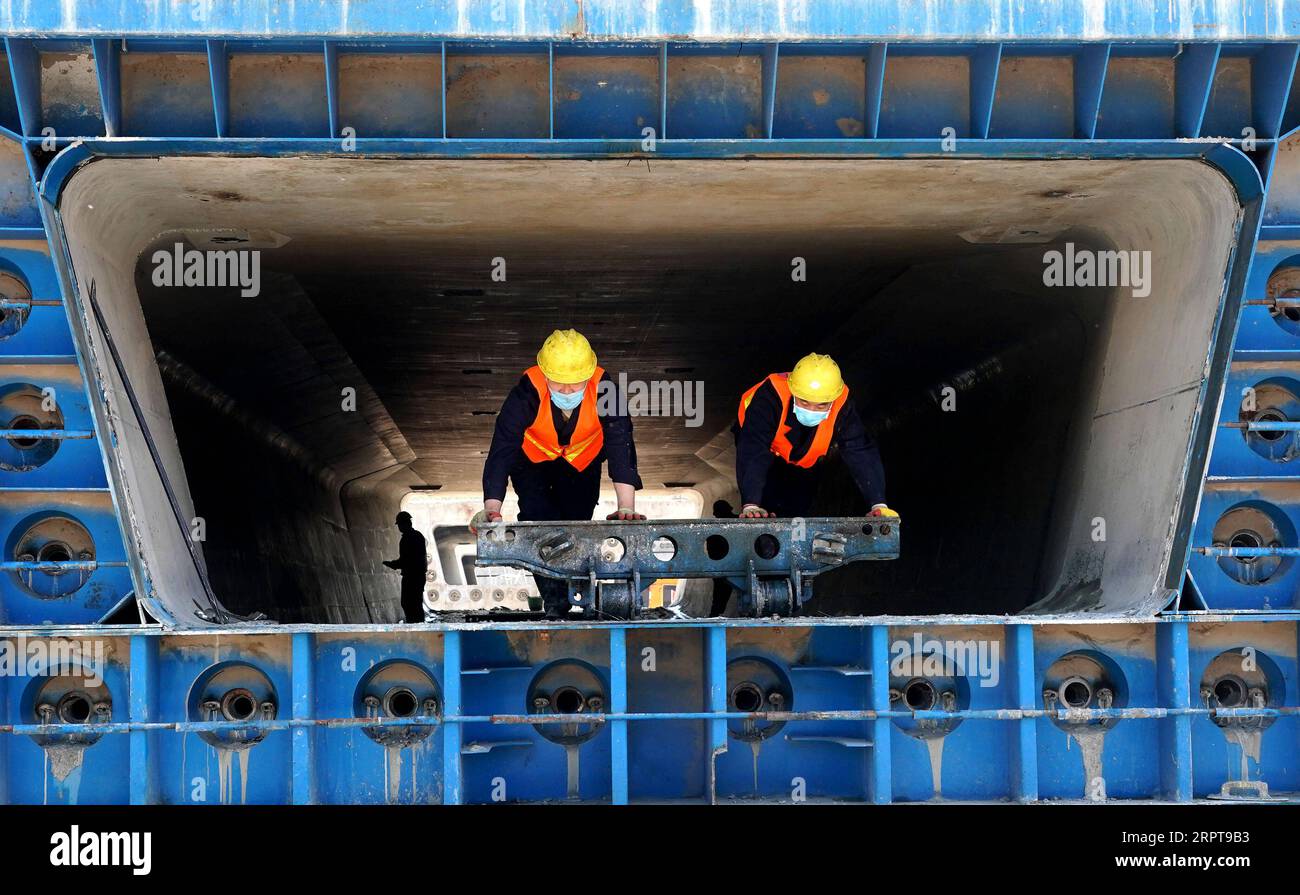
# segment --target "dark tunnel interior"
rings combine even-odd
[[[836,357],[883,454],[890,504],[903,515],[904,548],[898,561],[854,564],[821,577],[810,614],[1003,614],[1021,611],[1057,587],[1063,506],[1080,474],[1080,428],[1089,426],[1114,308],[1109,290],[1044,287],[1043,252],[1070,239],[1080,247],[1109,245],[1106,204],[1126,201],[1115,171],[1061,174],[1024,170],[919,196],[901,179],[875,179],[863,193],[872,204],[846,214],[858,194],[840,170],[722,181],[685,178],[658,202],[618,177],[606,189],[509,177],[465,184],[435,208],[403,203],[403,181],[332,182],[328,172],[281,177],[270,198],[233,171],[227,181],[196,170],[167,185],[180,197],[134,256],[133,280],[195,511],[207,528],[203,551],[214,589],[228,609],[289,621],[388,621],[397,583],[379,561],[397,555],[392,517],[407,492],[477,490],[497,408],[552,328],[574,327],[587,334],[607,369],[641,380],[676,379],[703,382],[703,424],[689,427],[680,416],[634,420],[641,474],[647,488],[690,485],[706,499],[735,498],[729,429],[742,390],[814,349]],[[226,244],[212,235],[226,231],[261,251],[260,294],[155,285],[154,252]],[[867,509],[833,453],[820,484],[817,515],[853,515]],[[1053,227],[1007,233],[1005,220],[1047,220]],[[1048,187],[1064,183],[1084,198],[1071,205]],[[792,279],[792,259],[804,259],[808,280]],[[321,201],[292,201],[291,193],[313,189]],[[492,279],[495,259],[505,260],[505,281]],[[358,216],[361,200],[383,209]]]

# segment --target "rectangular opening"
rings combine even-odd
[[[990,126],[990,138],[1023,138],[1053,136],[1067,139],[1074,136],[1075,122],[1074,81],[1074,59],[1070,56],[1004,56],[1000,63]]]
[[[891,45],[885,64],[885,75],[881,103],[879,131],[881,137],[941,138],[946,128],[952,128],[957,138],[970,136],[970,58],[958,55],[909,55]]]
[[[550,136],[550,69],[548,56],[541,54],[491,54],[487,53],[455,54],[449,48],[447,58],[446,126],[448,138],[544,138]]]
[[[0,53],[0,125],[15,133],[21,133],[22,129],[19,115],[10,62],[7,54]]]
[[[498,407],[552,329],[573,326],[589,335],[605,368],[642,380],[684,379],[704,384],[699,426],[673,415],[634,420],[642,479],[692,483],[708,516],[715,500],[736,499],[730,430],[740,392],[813,349],[836,357],[884,454],[890,502],[905,516],[904,554],[896,562],[855,564],[822,577],[812,610],[831,614],[1055,612],[1150,616],[1175,590],[1211,428],[1196,421],[1213,404],[1210,357],[1226,347],[1225,284],[1242,208],[1218,169],[1193,160],[755,159],[658,161],[651,172],[622,160],[164,158],[160,160],[101,159],[79,169],[62,194],[62,212],[78,284],[97,293],[187,517],[206,519],[205,561],[219,596],[235,612],[264,611],[281,620],[378,620],[396,584],[380,561],[396,555],[393,515],[414,489],[475,493]],[[98,422],[114,437],[113,472],[158,611],[194,625],[195,577],[136,423],[124,412]],[[168,286],[163,270],[182,251],[235,247],[260,253],[258,289]],[[1130,282],[1101,287],[1051,281],[1052,253],[1149,252]],[[866,509],[842,466],[829,464],[817,495],[819,513],[850,516]],[[89,333],[94,368],[114,407],[127,406],[98,334]],[[805,259],[808,281],[791,280],[793,257]],[[507,278],[492,279],[493,258],[506,259]]]
[[[228,67],[231,135],[248,137],[330,137],[328,101],[326,94],[325,63],[323,54],[259,52],[230,53]]]
[[[1241,139],[1244,128],[1252,126],[1252,59],[1247,56],[1236,56],[1222,55],[1218,61],[1211,87],[1200,136],[1215,136],[1233,139]]]
[[[1139,134],[1148,138],[1169,138],[1175,136],[1175,62],[1172,51],[1158,55],[1123,56],[1117,48],[1112,54],[1106,72],[1095,136],[1100,139]]]
[[[120,55],[121,96],[124,136],[216,136],[208,58],[205,53],[170,53],[131,52]]]
[[[39,53],[41,128],[52,128],[56,137],[104,136],[104,123],[94,57],[89,43],[66,43],[60,42]]]
[[[801,56],[787,51],[781,55],[778,67],[773,129],[776,138],[840,138],[865,136],[866,125],[867,58],[863,55],[819,55]]]
[[[442,138],[442,53],[406,54],[344,52],[339,54],[339,125],[341,129],[351,127],[359,138],[406,137]]]
[[[762,104],[762,57],[756,53],[734,51],[725,54],[705,49],[694,51],[670,48],[668,59],[667,134],[672,139],[697,139],[760,138],[764,136]]]
[[[660,60],[657,54],[596,55],[589,53],[557,53],[555,57],[553,95],[555,136],[559,138],[640,139],[646,127],[660,131]]]

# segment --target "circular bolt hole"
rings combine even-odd
[[[1263,546],[1263,537],[1256,532],[1245,530],[1236,533],[1229,539],[1229,546],[1233,548],[1244,548],[1255,549]],[[1260,557],[1252,556],[1239,556],[1234,558],[1239,562],[1248,564],[1256,562]]]
[[[675,557],[677,550],[677,546],[673,540],[666,536],[660,536],[653,541],[651,549],[653,555],[657,560],[665,562],[671,560]]]
[[[224,694],[221,700],[221,712],[226,719],[232,721],[247,721],[253,719],[257,713],[258,701],[251,692],[245,689],[240,688],[230,690]]]
[[[937,691],[930,681],[919,678],[908,682],[902,693],[904,704],[913,711],[931,710],[937,702]]]
[[[386,693],[383,702],[385,711],[389,716],[401,718],[410,717],[415,714],[418,703],[417,698],[413,691],[405,687],[396,687]]]
[[[92,712],[92,703],[86,694],[79,692],[71,692],[64,695],[59,701],[57,707],[57,714],[62,722],[72,724],[82,724],[88,721]]]
[[[1224,677],[1215,682],[1213,688],[1214,696],[1218,704],[1226,708],[1235,708],[1243,705],[1247,694],[1247,688],[1242,680],[1231,677]]]
[[[754,542],[754,551],[761,559],[770,560],[776,557],[780,551],[780,542],[775,536],[765,533],[757,537]]]
[[[873,534],[874,528],[872,524],[869,523],[862,526],[862,533],[869,536]]]
[[[603,562],[610,563],[616,563],[622,560],[625,554],[626,550],[624,543],[617,538],[609,537],[602,542],[600,550],[600,557]]]
[[[736,711],[750,713],[759,711],[762,707],[764,700],[763,692],[757,684],[747,681],[739,684],[733,689],[731,696],[731,702]]]
[[[887,536],[891,533],[891,526],[888,524],[881,524],[879,530],[882,535]]]
[[[61,542],[53,541],[46,544],[39,548],[36,559],[40,562],[66,562],[72,560],[71,548],[66,544]]]
[[[1067,681],[1062,684],[1059,691],[1061,700],[1065,705],[1071,708],[1081,708],[1088,705],[1092,697],[1092,689],[1085,680],[1075,678]]]
[[[560,687],[553,693],[552,700],[558,714],[576,714],[582,712],[586,704],[586,700],[580,691],[572,687]]]
[[[38,430],[42,428],[39,420],[34,417],[26,415],[20,415],[10,421],[7,428],[17,430]],[[11,437],[7,441],[18,450],[29,450],[41,445],[41,439],[37,438]]]
[[[1255,415],[1254,421],[1261,422],[1288,422],[1286,416],[1280,411],[1275,408],[1269,408]],[[1253,434],[1266,441],[1276,441],[1289,434],[1284,431],[1275,430],[1269,431],[1258,431]]]
[[[724,536],[715,534],[708,537],[705,542],[706,555],[713,560],[720,560],[724,558],[728,555],[730,548],[729,542]]]

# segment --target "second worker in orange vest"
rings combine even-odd
[[[792,517],[813,515],[813,505],[827,453],[835,445],[873,516],[896,515],[885,503],[885,478],[879,452],[862,422],[834,361],[828,356],[813,353],[802,358],[790,373],[773,373],[743,394],[734,431],[737,445],[737,478],[742,503],[741,518],[776,516]]]
[[[484,506],[470,522],[471,531],[484,522],[499,521],[508,479],[519,499],[519,521],[590,521],[599,499],[602,467],[607,460],[619,507],[608,519],[644,519],[635,509],[635,492],[641,488],[630,417],[616,414],[620,404],[615,393],[600,401],[601,382],[610,390],[616,387],[600,366],[587,339],[574,330],[554,331],[537,355],[538,364],[527,370],[506,398],[497,417],[493,439],[483,472]],[[535,576],[549,619],[567,616],[570,603],[566,581]]]

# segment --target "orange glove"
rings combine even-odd
[[[899,518],[899,514],[884,504],[879,504],[872,507],[869,515],[873,517]]]

